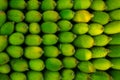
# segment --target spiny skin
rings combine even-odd
[[[58,30],[58,25],[57,24],[53,22],[47,21],[48,22],[43,22],[41,25],[41,29],[43,33],[56,33]]]
[[[71,0],[58,0],[57,3],[57,8],[58,10],[71,9],[73,6],[73,1]]]
[[[0,0],[0,10],[1,10],[5,11],[8,7],[8,0]]]
[[[102,11],[106,9],[106,5],[104,1],[102,0],[93,0],[90,6],[91,9],[97,11]]]
[[[24,35],[22,33],[16,32],[12,34],[9,36],[9,43],[13,45],[19,45],[23,44],[24,40]]]
[[[120,33],[120,27],[119,29],[120,25],[120,21],[113,21],[104,26],[104,33],[109,34],[113,34]]]
[[[15,30],[18,32],[22,32],[20,33],[26,34],[28,31],[28,25],[24,22],[19,22],[21,23],[17,23],[15,27]]]
[[[25,9],[26,5],[26,2],[23,0],[10,0],[9,3],[10,8],[17,9],[22,9],[20,10]]]
[[[8,10],[7,15],[8,19],[11,21],[18,22],[22,22],[23,21],[25,17],[22,11],[14,9],[10,9],[12,10]]]
[[[45,11],[48,10],[54,10],[57,4],[56,3],[54,0],[43,0],[41,4],[41,9]]]
[[[96,71],[96,70],[93,64],[89,61],[83,61],[79,63],[78,66],[77,66],[80,71],[87,73],[92,73]]]
[[[5,74],[6,74],[10,73],[11,69],[10,65],[6,64],[2,64],[4,65],[0,65],[0,73]]]
[[[64,43],[69,43],[73,42],[76,37],[76,35],[71,32],[62,32],[58,34],[59,40],[59,42]]]
[[[51,10],[47,10],[49,11],[45,11],[43,14],[43,20],[46,21],[50,21],[55,22],[59,20],[60,18],[59,14],[58,13],[58,12]],[[49,14],[49,15],[48,16],[48,14]]]
[[[91,74],[90,77],[91,80],[102,80],[100,79],[105,80],[112,80],[111,76],[107,73],[102,71],[96,71],[96,72]]]
[[[73,20],[75,22],[89,22],[93,16],[93,14],[92,14],[86,10],[78,10],[77,12],[76,10]]]
[[[10,45],[12,46],[8,46],[6,50],[10,57],[11,56],[13,58],[18,58],[22,57],[23,53],[23,48],[20,46],[16,46]]]
[[[110,69],[109,73],[111,76],[113,80],[120,80],[120,75],[119,77],[120,71],[120,70],[113,70],[115,69],[111,70]]]
[[[28,65],[26,60],[25,59],[21,59],[17,58],[19,59],[12,59],[10,62],[10,63],[12,70],[19,72],[23,72],[28,70]]]
[[[25,14],[25,21],[29,23],[34,22],[39,22],[41,20],[42,16],[42,15],[39,11],[33,10],[29,11]]]
[[[62,61],[64,67],[70,69],[75,68],[77,66],[78,62],[76,58],[72,57],[64,57]]]
[[[66,10],[61,10],[59,14],[60,14],[61,18],[62,19],[67,20],[71,20],[74,16],[75,13],[71,10],[69,9],[64,9]]]
[[[41,31],[41,26],[37,23],[30,23],[29,26],[29,32],[32,34],[39,34]]]
[[[3,24],[0,29],[0,34],[5,35],[9,35],[13,33],[14,29],[15,25],[14,27],[14,22],[7,22]]]
[[[98,46],[91,48],[92,56],[92,58],[100,58],[105,57],[110,54],[111,51],[110,50],[105,48],[106,47],[96,47]]]
[[[59,31],[68,31],[72,29],[72,25],[73,26],[71,22],[67,20],[61,20],[57,22],[58,28],[59,26]]]
[[[31,46],[38,46],[42,43],[42,39],[39,35],[33,34],[29,34],[26,36],[25,43],[26,45]]]
[[[0,27],[4,24],[7,18],[7,16],[5,12],[4,11],[0,11]]]
[[[117,33],[115,34],[108,35],[113,39],[107,44],[112,45],[120,45],[120,33]]]
[[[77,37],[73,42],[74,46],[81,48],[90,48],[94,45],[94,41],[93,37],[90,37],[92,36],[85,34],[84,34],[77,36]]]
[[[88,32],[89,28],[88,24],[86,23],[77,23],[73,25],[72,32],[76,34],[84,34]]]
[[[44,80],[61,80],[61,76],[59,72],[55,71],[50,71],[46,70],[44,73]]]
[[[110,20],[110,17],[108,13],[100,11],[97,11],[93,12],[93,14],[94,15],[91,20],[92,21],[103,25],[107,24]]]
[[[42,44],[43,43],[45,45],[53,45],[57,43],[58,41],[58,37],[54,34],[44,34],[42,38],[43,40]]]
[[[41,57],[43,53],[43,51],[41,47],[35,46],[33,46],[29,47],[31,46],[25,48],[24,56],[28,59],[37,59]]]
[[[39,59],[33,59],[29,61],[29,66],[31,70],[37,71],[41,71],[45,68],[45,64],[44,64],[43,60]]]
[[[76,58],[79,60],[86,61],[91,59],[92,57],[92,52],[88,49],[76,49],[75,53],[74,57],[75,55],[75,59]]]
[[[95,43],[93,44],[96,46],[105,46],[113,39],[107,35],[103,34],[100,35],[94,36],[93,38]]]
[[[113,69],[120,70],[120,66],[119,61],[120,63],[120,58],[111,58],[110,60],[112,64],[111,68]]]
[[[107,0],[105,1],[107,8],[105,9],[109,11],[114,10],[120,8],[120,0],[113,0],[115,1],[111,0]],[[116,4],[117,4],[117,5],[116,6]]]
[[[86,80],[90,79],[90,78],[89,74],[82,72],[77,72],[74,80]]]
[[[88,33],[92,36],[94,36],[102,34],[104,30],[104,28],[101,24],[95,23],[91,23],[89,26],[89,28]]]
[[[71,69],[63,69],[61,74],[62,78],[60,79],[65,80],[73,80],[75,76],[75,72]]]
[[[13,80],[27,80],[27,78],[25,74],[20,72],[14,72],[10,74],[10,79]]]
[[[1,52],[6,48],[8,43],[7,36],[3,35],[0,35],[0,52]]]
[[[59,71],[63,66],[62,62],[58,59],[56,58],[50,58],[46,59],[45,63],[47,70],[54,71]]]
[[[44,53],[43,55],[46,57],[55,57],[59,56],[60,52],[59,49],[55,46],[45,46],[43,47]]]
[[[43,74],[41,72],[35,71],[29,71],[28,70],[27,75],[28,80],[44,80]]]
[[[40,6],[41,3],[37,0],[29,0],[27,3],[27,10],[38,10]]]
[[[0,65],[2,65],[8,63],[10,60],[10,58],[7,53],[3,52],[1,52],[0,55]]]
[[[90,0],[74,0],[74,4],[73,8],[76,10],[84,9],[88,9],[90,6],[92,1]]]
[[[110,51],[108,55],[109,57],[116,58],[118,57],[119,59],[120,55],[120,46],[118,45],[111,45],[113,46],[108,46],[108,48]]]
[[[96,58],[98,59],[94,59],[92,62],[94,66],[97,70],[107,70],[112,67],[112,65],[111,61],[107,60],[109,59],[101,58]]]
[[[10,80],[10,77],[6,74],[4,74],[0,73],[0,76],[1,80]]]
[[[110,18],[113,20],[120,20],[120,9],[116,9],[118,10],[114,10],[110,12],[109,11]]]
[[[75,51],[75,49],[73,45],[71,44],[60,44],[59,47],[60,50],[62,55],[66,56],[70,56],[74,55]]]

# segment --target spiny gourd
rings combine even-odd
[[[120,20],[120,0],[0,0],[0,80],[103,80],[119,80],[120,68]]]

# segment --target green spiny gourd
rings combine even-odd
[[[119,45],[120,43],[120,33],[115,33],[117,34],[112,34],[109,36],[113,39],[107,44],[112,45]]]
[[[45,11],[48,10],[54,10],[57,4],[56,3],[54,0],[43,0],[41,4],[41,9]]]
[[[77,66],[80,71],[87,73],[92,73],[96,71],[96,69],[93,64],[89,61],[81,61],[83,62],[79,62],[78,66]]]
[[[7,36],[3,35],[0,35],[0,52],[2,52],[7,46],[8,42],[7,38],[8,40]]]
[[[120,21],[113,21],[111,22],[106,25],[105,25],[104,29],[104,33],[109,34],[113,34],[120,33],[120,27],[119,29],[120,25]]]
[[[14,26],[15,28],[14,23],[15,22],[7,22],[3,24],[0,29],[0,34],[5,35],[9,35],[13,33],[14,31]]]
[[[25,1],[26,0],[10,0],[9,4],[10,8],[17,9],[21,9],[19,10],[25,9],[25,8],[27,5]]]
[[[30,70],[32,71],[28,71],[27,74],[27,76],[28,80],[44,80],[44,78],[42,72],[34,71]]]
[[[118,45],[111,45],[113,46],[108,46],[108,48],[110,52],[108,54],[109,57],[115,58],[120,57],[120,52],[119,54],[120,46]]]
[[[10,79],[13,80],[27,80],[27,78],[25,74],[20,72],[14,72],[10,74]]]
[[[0,11],[0,27],[4,24],[7,18],[7,16],[5,12],[4,11]]]

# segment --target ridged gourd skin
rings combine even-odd
[[[119,45],[120,44],[119,39],[120,41],[120,33],[116,33],[118,34],[112,34],[109,36],[113,39],[109,42],[109,45]]]
[[[28,24],[27,24],[24,22],[19,22],[21,23],[17,23],[15,27],[15,31],[20,32],[24,34],[26,34],[28,31]]]
[[[110,52],[108,54],[109,57],[113,58],[117,58],[118,57],[119,59],[120,55],[119,50],[120,46],[118,45],[111,45],[113,46],[108,46],[108,48]]]
[[[60,80],[61,78],[61,74],[57,71],[52,71],[46,70],[44,73],[44,80]]]
[[[112,64],[112,68],[111,66],[112,69],[120,70],[120,63],[119,65],[120,58],[111,58],[110,60]]]
[[[8,43],[7,38],[8,40],[7,36],[3,35],[0,35],[0,52],[1,52],[7,47]]]
[[[8,0],[0,0],[0,9],[1,11],[5,11],[8,7]]]
[[[79,71],[77,72],[76,73],[75,80],[86,80],[90,79],[90,75],[88,73],[84,73],[84,72]]]
[[[120,21],[113,21],[109,23],[104,27],[104,33],[109,34],[113,34],[120,33],[120,27],[119,29],[120,25]]]
[[[0,0],[0,80],[120,80],[120,34],[120,0]]]
[[[25,74],[20,72],[13,72],[12,74],[11,72],[10,78],[14,80],[14,79],[19,80],[19,79],[24,80],[28,79],[27,78]]]
[[[54,0],[43,0],[41,3],[41,8],[43,11],[50,10],[54,10],[57,4],[56,3]]]
[[[9,76],[6,74],[4,74],[0,73],[1,80],[10,80]]]
[[[101,78],[104,80],[111,80],[112,78],[108,73],[101,71],[96,71],[96,72],[91,74],[90,77],[90,79],[95,80],[101,80]]]
[[[27,10],[38,10],[41,4],[42,3],[37,0],[30,0],[28,1],[27,2]]]
[[[74,46],[81,48],[90,48],[94,45],[94,41],[93,37],[90,37],[92,36],[85,34],[81,34],[83,35],[79,35],[73,42]]]
[[[14,31],[15,24],[14,26],[14,24],[16,23],[12,22],[7,22],[3,24],[0,29],[0,34],[5,35],[9,35],[13,33]]]
[[[63,80],[69,80],[67,79],[72,80],[73,80],[75,76],[75,72],[71,69],[64,69],[64,71],[63,69],[61,73],[62,79]]]
[[[10,60],[10,58],[8,54],[4,52],[1,52],[0,55],[0,65],[2,65],[8,63]]]
[[[19,10],[25,9],[25,8],[27,5],[25,1],[26,0],[10,0],[9,5],[10,8],[17,9],[21,9]]]
[[[87,73],[92,73],[96,71],[96,70],[93,64],[89,61],[83,61],[79,63],[78,66],[77,66],[80,71]]]
[[[41,73],[42,72],[34,71],[31,70],[27,72],[27,76],[28,80],[43,80],[44,78],[43,79],[43,74]]]
[[[119,12],[120,14],[120,9],[115,10],[111,11],[109,13],[111,19],[114,20],[120,20],[120,19],[119,15],[120,16]]]
[[[97,11],[104,11],[106,9],[106,5],[104,1],[102,0],[93,0],[90,6],[91,9]]]
[[[22,47],[20,46],[14,46],[12,45],[8,47],[7,48],[6,50],[10,57],[15,58],[19,58],[23,56],[24,51]]]
[[[113,0],[107,0],[106,3],[107,6],[106,10],[109,11],[114,10],[120,8],[120,1],[118,0],[114,0],[114,3]],[[119,5],[116,5],[117,4]]]
[[[108,13],[106,12],[99,11],[95,11],[91,14],[95,15],[93,16],[91,21],[104,25],[108,23],[110,21],[110,17]]]
[[[120,71],[119,70],[115,70],[113,69],[109,71],[109,73],[113,79],[118,80],[120,79],[120,75],[119,77]]]
[[[7,16],[5,12],[4,11],[0,11],[0,18],[1,16],[0,21],[0,27],[4,24],[7,18]]]

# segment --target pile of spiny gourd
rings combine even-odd
[[[0,0],[0,80],[120,80],[120,0]]]

